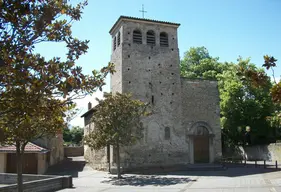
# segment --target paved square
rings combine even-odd
[[[64,192],[75,192],[73,191],[82,192],[149,192],[147,191],[156,192],[160,191],[163,192],[236,192],[281,192],[281,172],[273,169],[253,168],[230,168],[224,171],[208,171],[202,172],[194,171],[176,172],[168,174],[158,175],[140,175],[128,174],[124,175],[124,179],[116,180],[114,175],[109,174],[105,172],[97,171],[93,170],[86,165],[82,171],[78,173],[78,177],[73,177],[74,188],[62,190]]]

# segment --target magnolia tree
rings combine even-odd
[[[264,61],[263,68],[264,66],[267,70],[271,70],[272,71],[273,85],[271,88],[270,93],[274,102],[280,104],[281,102],[281,80],[277,81],[275,77],[274,71],[274,67],[276,67],[276,65],[277,59],[276,59],[272,56],[265,55],[264,57]],[[259,87],[261,87],[265,85],[267,80],[267,76],[264,71],[253,71],[252,69],[246,68],[241,68],[240,71],[244,76],[244,79],[242,80],[247,80],[251,82],[254,86]]]
[[[116,155],[117,171],[118,179],[121,178],[120,169],[120,146],[127,146],[133,144],[143,136],[143,126],[141,122],[141,118],[149,114],[146,110],[148,105],[138,100],[134,100],[130,94],[124,94],[116,93],[115,95],[111,94],[105,94],[105,100],[98,100],[98,105],[94,109],[94,115],[92,121],[94,124],[94,129],[84,138],[85,144],[94,149],[99,150],[109,145],[113,146],[116,150]]]
[[[280,133],[281,125],[281,81],[276,79],[275,74],[274,67],[278,66],[276,64],[277,60],[273,56],[265,55],[264,58],[264,62],[263,67],[267,70],[271,70],[272,76],[272,85],[269,91],[271,98],[275,105],[275,111],[271,116],[267,117],[267,119],[270,123],[272,127],[278,128]],[[245,77],[241,80],[247,81],[254,85],[256,87],[265,87],[267,84],[267,75],[262,71],[257,72],[247,68],[241,68],[240,71],[244,76]]]
[[[18,191],[22,191],[22,160],[25,147],[28,142],[45,135],[54,134],[62,130],[65,124],[65,112],[69,109],[73,107],[73,100],[81,98],[88,94],[94,93],[98,89],[100,89],[105,83],[104,79],[108,73],[113,72],[113,65],[110,64],[99,71],[93,71],[91,76],[82,74],[82,68],[75,65],[76,61],[79,57],[87,52],[89,40],[80,41],[72,35],[71,27],[73,22],[81,19],[82,10],[87,4],[87,2],[82,2],[76,5],[72,5],[64,0],[24,0],[20,1],[10,0],[0,0],[0,80],[0,138],[2,144],[15,144],[17,152]],[[34,52],[35,45],[44,42],[63,42],[67,48],[67,57],[63,62],[60,58],[60,55],[56,56],[49,60]]]

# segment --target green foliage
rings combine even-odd
[[[246,80],[243,80],[243,76],[239,75],[242,74],[239,72],[241,68],[251,68],[251,70],[259,72],[260,70],[256,68],[253,64],[250,64],[250,59],[244,60],[240,58],[237,65],[234,65],[227,70],[225,70],[222,74],[218,75],[219,88],[221,103],[220,101],[221,113],[221,124],[224,133],[230,140],[236,144],[243,142],[243,137],[245,132],[246,126],[251,126],[251,133],[253,144],[258,144],[263,141],[264,142],[269,142],[270,137],[273,132],[266,118],[271,115],[274,110],[274,106],[270,96],[269,92],[271,85],[269,76],[267,79],[267,86],[261,87],[256,87],[250,82]]]
[[[273,56],[265,55],[264,57],[264,61],[263,68],[264,66],[267,70],[271,69],[272,71],[273,82],[273,86],[271,88],[270,93],[274,102],[279,105],[281,104],[281,81],[277,82],[275,78],[274,69],[276,66],[277,58],[276,60]],[[245,79],[248,79],[254,86],[259,87],[266,86],[267,77],[266,79],[264,73],[265,72],[257,72],[250,69],[243,69],[241,71],[245,77]]]
[[[204,47],[191,47],[185,54],[183,60],[181,60],[180,66],[181,72],[181,76],[189,78],[194,79],[198,78],[203,79],[215,80],[217,74],[222,73],[222,72],[227,66],[227,64],[222,64],[218,62],[218,58],[214,58],[210,56],[208,50]]]
[[[72,136],[69,128],[67,127],[66,126],[63,130],[63,138],[64,142],[69,143],[71,143],[72,139]]]
[[[113,72],[113,64],[110,64],[99,72],[94,70],[91,75],[83,75],[82,68],[75,65],[76,60],[82,55],[86,53],[88,48],[88,41],[75,38],[72,34],[71,27],[74,21],[80,21],[82,12],[87,3],[86,1],[73,6],[68,1],[62,0],[24,0],[20,1],[10,0],[0,0],[0,80],[0,124],[2,143],[10,144],[15,143],[17,147],[17,154],[19,158],[18,165],[18,172],[20,177],[21,173],[21,156],[24,151],[24,147],[28,142],[45,135],[54,134],[62,130],[65,125],[65,114],[71,107],[74,99],[82,98],[86,95],[94,92],[105,84],[105,78],[107,74]],[[63,62],[58,55],[49,60],[34,52],[35,45],[43,42],[63,42],[67,48],[67,58]],[[22,191],[22,181],[19,176],[18,186],[19,191]]]
[[[268,122],[270,125],[274,130],[274,134],[275,138],[279,138],[280,140],[281,132],[280,128],[281,126],[281,119],[280,121],[281,113],[280,107],[281,99],[281,82],[276,80],[274,72],[274,67],[276,67],[276,63],[277,59],[276,59],[272,56],[265,55],[264,57],[264,61],[263,68],[264,66],[267,70],[271,69],[272,70],[273,84],[270,88],[269,93],[273,102],[274,102],[274,107],[275,109],[271,116],[267,117]],[[260,70],[260,71],[253,70],[252,68],[241,66],[239,69],[239,73],[243,76],[242,80],[245,81],[249,82],[253,87],[263,89],[268,89],[268,85],[269,78],[265,73],[265,72]]]
[[[220,96],[221,120],[222,133],[225,141],[229,144],[235,145],[239,143],[243,143],[246,126],[251,126],[251,136],[253,140],[253,144],[257,144],[261,141],[269,142],[270,137],[275,135],[274,129],[267,120],[273,114],[275,107],[269,94],[272,85],[269,78],[262,69],[259,69],[252,64],[251,64],[249,59],[244,60],[240,57],[237,64],[231,63],[220,63],[217,58],[211,57],[208,51],[205,47],[193,48],[186,52],[181,64],[181,75],[185,77],[206,79],[218,81]],[[248,78],[250,76],[253,78]]]
[[[131,94],[124,94],[116,93],[114,96],[111,92],[110,94],[104,94],[105,100],[98,100],[99,104],[94,108],[95,112],[92,120],[94,124],[94,129],[89,135],[85,136],[85,140],[86,144],[93,148],[98,150],[108,145],[116,146],[118,144],[127,146],[135,143],[138,139],[142,138],[143,134],[143,129],[141,121],[141,117],[146,116],[146,104],[138,100],[133,100]]]
[[[93,76],[83,74],[81,67],[75,66],[75,62],[81,55],[86,53],[88,41],[81,41],[72,36],[71,27],[72,23],[81,19],[82,11],[87,2],[80,3],[75,6],[70,5],[67,1],[62,0],[40,1],[18,1],[6,0],[0,2],[1,9],[0,14],[0,58],[1,62],[0,73],[0,127],[4,132],[5,137],[3,142],[19,142],[23,145],[32,139],[45,134],[52,134],[59,130],[53,130],[56,128],[62,129],[64,122],[63,120],[64,114],[72,104],[73,99],[82,98],[87,94],[92,93],[105,84],[104,79],[109,72],[113,72],[112,64],[104,68],[99,72],[93,70]],[[39,54],[34,54],[34,45],[46,41],[51,42],[64,42],[68,50],[66,61],[61,61],[60,57],[55,57],[51,60],[47,60]],[[44,129],[42,125],[48,124],[45,118],[51,119],[49,128]],[[41,120],[40,127],[34,125],[38,124]]]
[[[78,126],[75,126],[70,129],[67,127],[68,128],[64,128],[63,132],[63,136],[64,142],[68,144],[68,145],[71,144],[80,145],[82,144],[82,140],[84,135],[84,129]]]
[[[98,150],[109,145],[114,146],[117,151],[116,153],[117,157],[117,166],[118,178],[120,178],[120,161],[119,146],[125,146],[133,144],[138,140],[143,137],[143,128],[141,120],[142,117],[148,115],[147,110],[146,112],[147,105],[142,102],[138,100],[134,100],[130,94],[122,94],[118,93],[114,94],[104,94],[105,100],[98,100],[99,104],[94,108],[95,111],[92,120],[94,124],[94,130],[84,137],[85,144],[94,149]]]

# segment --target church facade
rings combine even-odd
[[[149,103],[152,110],[152,115],[143,119],[144,131],[144,137],[136,144],[132,146],[128,146],[120,148],[120,156],[121,166],[125,169],[141,167],[182,165],[198,163],[212,163],[221,157],[221,137],[220,118],[219,97],[218,86],[216,81],[188,79],[180,77],[180,63],[177,30],[180,24],[168,22],[121,16],[112,27],[110,31],[112,38],[112,49],[111,62],[115,64],[116,72],[111,77],[111,92],[132,93],[134,98]],[[85,146],[85,158],[96,168],[105,168],[109,165],[114,166],[115,162],[114,150],[111,146],[103,150],[97,151],[92,150]],[[85,120],[85,135],[95,126],[88,121],[94,115],[90,106],[89,111],[82,116]]]

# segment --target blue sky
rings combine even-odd
[[[180,56],[191,47],[204,46],[209,50],[211,56],[219,57],[221,61],[236,61],[239,55],[245,58],[250,57],[252,62],[259,66],[263,64],[263,55],[267,54],[275,56],[279,60],[278,64],[281,66],[281,0],[180,0],[175,1],[167,0],[144,0],[140,1],[132,0],[89,0],[89,4],[85,9],[81,20],[73,25],[73,34],[80,39],[86,39],[90,40],[88,53],[79,59],[78,64],[83,67],[84,73],[89,73],[94,69],[99,69],[110,61],[111,47],[111,38],[108,32],[120,15],[139,17],[143,17],[140,11],[143,3],[146,11],[145,18],[181,23],[181,25],[178,30],[179,42]],[[53,44],[42,44],[37,47],[37,51],[48,57],[59,56],[64,57],[66,50],[63,45]],[[82,101],[78,101],[78,104],[85,112],[87,103],[94,98],[88,97]],[[83,126],[82,119],[76,118],[73,124]],[[277,76],[281,76],[281,67],[275,69]],[[107,80],[108,84],[104,90],[109,92],[109,77]],[[79,0],[70,1],[76,4]],[[103,94],[97,93],[98,98]]]

